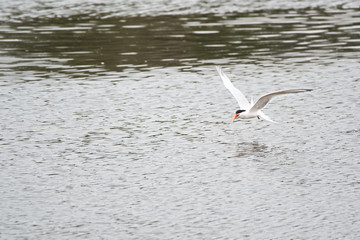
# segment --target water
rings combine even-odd
[[[5,239],[324,239],[359,239],[360,183],[359,135],[360,17],[359,6],[352,2],[315,1],[295,3],[283,1],[266,3],[256,2],[219,4],[215,2],[172,1],[167,3],[140,1],[120,4],[110,1],[91,1],[80,5],[75,2],[35,1],[24,5],[22,1],[2,2],[0,33],[0,146],[0,193],[0,238]],[[230,123],[237,106],[236,102],[224,87],[214,67],[220,64],[236,86],[248,96],[256,99],[264,93],[290,88],[314,88],[313,92],[277,98],[263,111],[280,124],[255,120]]]

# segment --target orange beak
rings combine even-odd
[[[236,114],[232,120],[233,122],[238,116],[239,118],[239,114]]]

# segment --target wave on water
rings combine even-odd
[[[299,1],[279,0],[261,1],[255,0],[241,1],[233,0],[229,1],[219,0],[206,0],[202,1],[192,0],[172,0],[168,1],[160,0],[91,0],[85,1],[75,0],[65,0],[61,1],[55,0],[15,0],[11,1],[5,0],[0,0],[0,21],[18,21],[30,19],[55,18],[67,18],[80,15],[84,16],[105,18],[118,17],[143,16],[176,15],[203,14],[222,14],[234,12],[236,13],[257,11],[285,9],[303,9],[308,8],[337,9],[360,8],[360,2],[351,0],[334,1],[332,0],[309,0]]]

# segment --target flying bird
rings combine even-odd
[[[305,92],[312,91],[312,89],[293,89],[280,91],[267,94],[259,98],[259,100],[254,104],[252,98],[250,104],[248,101],[239,89],[235,88],[228,77],[225,74],[219,66],[215,66],[226,88],[230,91],[237,101],[239,105],[240,109],[235,112],[235,117],[231,120],[233,121],[238,118],[243,119],[257,118],[261,117],[263,119],[271,122],[275,122],[262,112],[262,110],[269,102],[272,98],[276,96],[288,94]]]

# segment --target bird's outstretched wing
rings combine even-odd
[[[249,110],[251,106],[247,99],[245,97],[241,92],[241,91],[234,87],[230,80],[225,74],[219,66],[216,66],[216,68],[226,88],[230,91],[237,101],[241,109],[245,110]]]
[[[280,91],[268,94],[263,96],[256,102],[254,106],[252,106],[249,112],[258,112],[258,111],[263,109],[272,98],[276,96],[288,94],[305,92],[310,91],[312,91],[312,89],[290,89],[292,90],[288,90]]]

